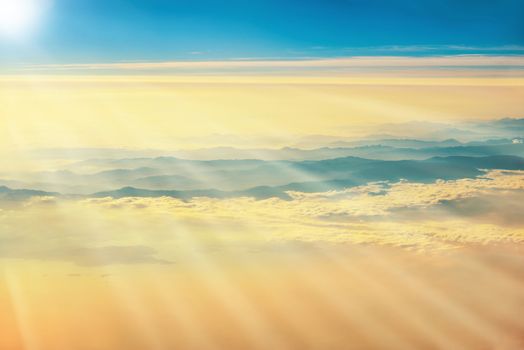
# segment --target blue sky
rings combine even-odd
[[[0,41],[1,56],[30,61],[55,61],[66,62],[97,61],[232,58],[245,57],[292,57],[317,56],[453,54],[458,53],[498,53],[511,54],[520,53],[524,44],[524,2],[519,0],[488,1],[484,0],[441,1],[411,0],[388,1],[382,0],[249,0],[231,0],[227,1],[209,0],[184,1],[170,0],[56,0],[39,31],[31,40],[30,45]]]

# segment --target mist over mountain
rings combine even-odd
[[[0,177],[0,184],[14,188],[30,188],[42,191],[87,194],[129,186],[154,190],[196,190],[206,188],[214,188],[226,191],[232,191],[260,186],[280,186],[295,182],[310,182],[331,180],[350,171],[355,175],[362,171],[361,180],[375,180],[378,176],[372,172],[384,172],[384,168],[367,170],[368,164],[411,164],[415,160],[421,161],[436,157],[451,157],[524,156],[524,144],[507,139],[498,139],[458,146],[441,147],[406,148],[378,145],[349,148],[326,148],[306,150],[288,148],[279,150],[260,150],[256,155],[263,159],[233,159],[193,160],[170,157],[107,159],[91,159],[71,163],[61,170],[30,173],[5,174]],[[247,156],[254,155],[244,150],[227,150],[239,156],[243,155]],[[405,142],[422,145],[425,141],[407,140],[397,140],[396,143],[401,145]],[[387,171],[401,171],[404,167]],[[431,170],[439,175],[440,169]],[[397,163],[388,163],[384,161],[400,161]],[[213,150],[208,150],[208,154],[213,154]],[[455,164],[458,169],[463,165]]]
[[[207,167],[228,166],[238,166],[242,164],[228,161],[243,160],[245,165],[249,161],[254,164],[263,160],[318,160],[351,156],[387,160],[416,159],[424,159],[436,156],[478,156],[507,154],[511,155],[524,156],[524,145],[521,137],[511,139],[493,139],[482,141],[473,141],[466,143],[461,143],[455,140],[429,141],[410,139],[382,139],[369,141],[338,142],[336,146],[327,146],[310,149],[304,149],[289,147],[274,149],[244,149],[229,147],[220,147],[172,152],[171,156],[153,157],[111,158],[95,158],[73,163],[68,168],[75,171],[86,172],[98,170],[119,168],[130,169],[141,167],[151,167],[156,168],[169,166],[176,162],[180,164],[185,160],[191,160],[191,166]],[[203,161],[198,163],[197,159]]]
[[[204,160],[229,159],[293,160],[306,159],[321,159],[351,156],[371,157],[365,154],[365,149],[358,150],[367,146],[378,146],[411,149],[482,146],[511,144],[515,140],[524,140],[524,118],[505,118],[492,120],[448,123],[418,121],[375,125],[372,130],[362,129],[359,136],[354,136],[328,135],[289,136],[280,138],[259,137],[258,143],[255,136],[248,138],[235,135],[210,135],[193,139],[185,138],[182,142],[196,145],[189,148],[157,149],[95,148],[51,148],[35,149],[30,152],[31,157],[38,159],[60,159],[72,161],[79,161],[91,159],[111,159],[116,160],[142,158],[175,157],[181,159]],[[378,154],[372,156],[381,159],[401,159],[409,155],[390,153],[382,155]],[[208,143],[210,139],[214,140],[212,148]],[[255,144],[266,145],[259,147]],[[341,128],[340,133],[345,134]]]
[[[50,192],[40,191],[28,189],[12,189],[5,186],[0,186],[0,201],[21,201],[26,200],[32,197],[39,197],[56,196],[61,194],[54,192]]]
[[[30,189],[12,189],[5,186],[0,187],[0,199],[10,201],[27,199],[36,196],[82,195],[89,197],[160,197],[165,196],[183,199],[198,197],[225,198],[238,197],[252,197],[259,199],[274,197],[289,199],[288,191],[305,192],[322,192],[345,189],[374,182],[394,183],[400,181],[428,183],[438,180],[451,180],[476,177],[483,174],[485,169],[524,170],[524,158],[516,156],[499,156],[473,157],[458,156],[444,157],[435,157],[424,160],[410,160],[390,161],[348,157],[316,161],[245,161],[218,161],[208,166],[217,169],[190,177],[179,175],[149,176],[140,176],[157,172],[153,168],[119,169],[88,175],[77,175],[67,172],[58,173],[65,179],[72,181],[77,176],[79,181],[92,181],[91,185],[84,187],[84,190],[92,188],[96,190],[88,193],[54,192]],[[229,164],[235,165],[230,170],[220,169],[218,163],[223,167]],[[177,164],[174,159],[162,159],[171,164]],[[73,189],[69,183],[62,189]],[[100,182],[100,179],[110,179],[110,182]],[[181,161],[187,166],[188,160]],[[59,188],[60,184],[54,184],[55,188]],[[121,183],[125,186],[113,186]],[[171,170],[176,172],[176,167]]]
[[[174,151],[162,150],[90,149],[86,148],[67,150],[51,149],[35,151],[36,156],[49,160],[49,171],[0,172],[0,186],[4,186],[3,198],[27,197],[32,194],[23,189],[31,189],[35,196],[60,193],[85,195],[105,193],[120,196],[129,193],[155,196],[164,194],[182,198],[205,195],[214,197],[245,196],[264,198],[272,195],[284,198],[287,190],[309,192],[344,188],[376,181],[397,181],[404,179],[409,181],[428,182],[438,179],[454,179],[479,176],[483,169],[520,169],[524,152],[524,119],[507,119],[451,124],[418,122],[414,123],[388,124],[382,127],[388,134],[353,139],[322,135],[305,136],[296,140],[295,145],[321,145],[314,148],[285,147],[276,149],[220,147]],[[452,129],[453,133],[437,138],[402,137],[397,131],[410,132],[412,136]],[[56,164],[55,159],[64,159]]]
[[[275,197],[289,199],[287,191],[310,192],[321,192],[343,189],[378,181],[395,182],[402,180],[427,183],[439,180],[451,180],[463,178],[473,178],[482,174],[485,169],[524,170],[524,158],[513,156],[491,156],[487,157],[437,157],[422,161],[409,160],[401,161],[380,161],[349,157],[330,160],[298,162],[286,164],[286,171],[294,170],[300,173],[302,177],[316,178],[318,181],[291,182],[287,184],[278,186],[258,186],[242,190],[236,190],[228,191],[212,189],[179,191],[163,190],[151,190],[128,187],[113,191],[95,193],[94,197],[111,197],[115,198],[130,197],[157,197],[166,196],[184,199],[195,197],[208,197],[217,198],[240,197],[245,196],[260,199]],[[269,166],[272,171],[277,170],[271,163]]]
[[[475,141],[484,141],[492,139],[507,138],[511,139],[516,138],[521,138],[524,134],[524,118],[504,118],[500,119],[479,121],[472,121],[456,123],[442,123],[419,121],[383,124],[377,127],[374,134],[367,137],[370,139],[389,138],[400,139],[404,138],[411,139],[419,139],[436,141],[440,140],[455,139],[460,142],[465,143]]]

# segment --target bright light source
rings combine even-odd
[[[43,13],[48,4],[48,0],[0,0],[0,36],[12,38],[19,38],[24,37],[31,33],[35,28]]]

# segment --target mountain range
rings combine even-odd
[[[477,177],[487,169],[524,170],[524,158],[510,155],[496,155],[480,157],[459,156],[435,157],[424,160],[379,160],[354,157],[346,157],[314,161],[276,161],[244,160],[192,161],[164,158],[112,161],[121,165],[133,162],[159,166],[158,168],[142,167],[131,169],[116,169],[89,175],[78,175],[68,171],[58,173],[63,180],[93,181],[95,186],[99,182],[107,180],[125,184],[112,189],[80,194],[84,197],[157,197],[166,196],[184,199],[195,197],[225,198],[246,196],[261,199],[272,197],[289,199],[288,191],[317,192],[342,189],[377,181],[391,182],[406,181],[428,183],[439,179],[446,180]],[[35,196],[60,196],[65,194],[73,195],[67,192],[18,189],[1,186],[0,191],[0,199],[11,201],[21,200]],[[180,168],[202,172],[193,176],[176,175],[155,175],[169,168],[169,163],[173,171]],[[163,188],[146,188],[135,186],[136,183],[148,183],[166,187]]]

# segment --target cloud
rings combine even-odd
[[[359,68],[390,69],[394,67],[411,68],[467,67],[472,68],[514,68],[521,69],[524,65],[524,56],[518,55],[451,55],[449,56],[426,56],[422,57],[404,56],[362,56],[331,58],[278,59],[272,60],[259,60],[255,59],[203,61],[192,60],[187,61],[137,62],[87,63],[40,65],[26,66],[24,70],[33,71],[43,70],[54,71],[68,71],[83,70],[94,71],[115,70],[128,71],[137,70],[141,71],[148,70],[171,70],[175,71],[194,70],[208,71],[212,70],[273,69],[277,70],[296,69],[336,69]]]
[[[5,240],[5,244],[4,249],[0,248],[0,258],[29,259],[33,259],[47,261],[65,261],[74,263],[83,266],[96,266],[120,264],[171,264],[169,261],[156,258],[157,251],[151,247],[143,246],[107,246],[99,247],[56,245],[52,247],[46,247],[39,249],[39,247],[19,238],[17,241],[13,241]]]
[[[356,47],[345,48],[345,51],[350,52],[357,52],[361,53],[366,52],[373,52],[380,53],[391,52],[396,53],[417,53],[439,52],[448,51],[456,53],[458,52],[473,53],[488,53],[519,52],[524,51],[524,47],[519,45],[484,46],[451,45],[386,45],[384,46]]]
[[[110,246],[87,248],[81,247],[83,248],[72,249],[68,251],[60,251],[58,257],[63,254],[65,259],[70,258],[76,263],[80,265],[99,265],[122,264],[170,264],[171,262],[154,257],[157,253],[156,249],[146,246],[137,245],[133,246]]]
[[[280,247],[297,248],[301,244],[349,244],[400,247],[404,249],[431,252],[488,243],[524,242],[524,222],[521,214],[524,209],[521,199],[524,192],[524,171],[508,171],[494,170],[476,178],[424,183],[401,182],[395,183],[374,183],[345,190],[316,193],[288,192],[292,199],[288,201],[275,198],[260,200],[248,197],[221,199],[203,197],[184,200],[169,197],[64,199],[34,198],[17,207],[4,209],[0,213],[0,256],[4,258],[59,260],[82,265],[135,264],[166,264],[172,261],[181,262],[194,259],[198,256],[238,254],[248,256],[254,252],[273,252]]]
[[[393,211],[395,216],[402,218],[409,221],[418,220],[442,220],[443,217],[454,218],[465,218],[475,222],[495,224],[499,226],[517,227],[524,228],[524,203],[522,199],[524,196],[524,190],[507,190],[505,191],[495,191],[478,196],[449,200],[443,200],[435,206],[422,210],[419,208],[403,208]]]
[[[333,207],[342,208],[347,214],[382,215],[393,209],[404,207],[427,207],[438,204],[443,201],[447,201],[465,198],[469,198],[488,193],[488,191],[517,190],[524,190],[524,171],[512,171],[492,170],[483,175],[476,178],[445,181],[441,180],[427,184],[402,181],[394,184],[378,183],[349,189],[341,191],[333,191],[322,193],[312,193],[288,192],[293,199],[297,199],[304,203],[318,205],[320,211],[330,212]],[[385,191],[384,195],[377,196],[381,191]],[[331,201],[330,198],[336,198],[336,201]]]

